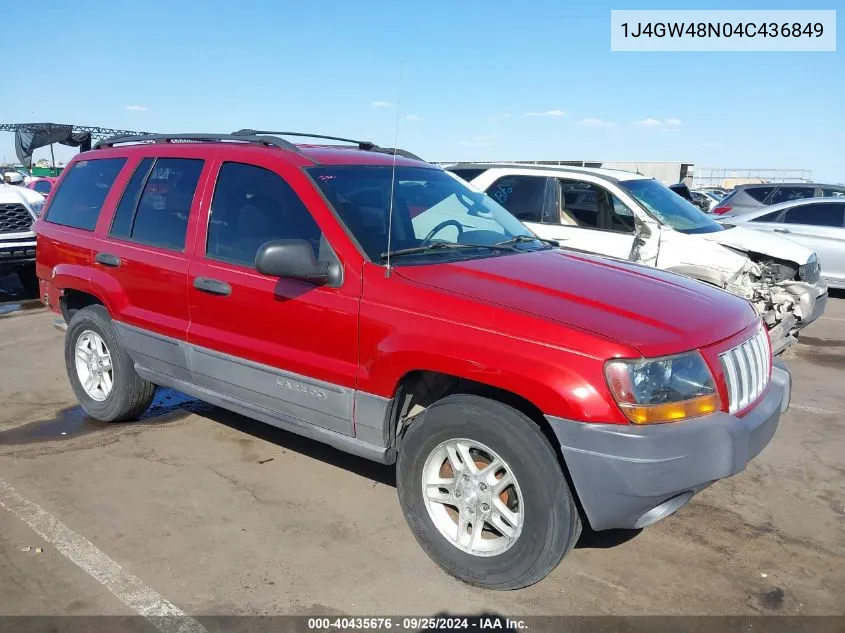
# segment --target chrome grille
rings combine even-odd
[[[765,389],[769,380],[771,365],[771,355],[767,332],[762,327],[756,334],[736,347],[720,355],[720,359],[727,383],[729,398],[729,412],[734,413],[744,409],[755,401]]]
[[[12,233],[25,232],[29,231],[33,222],[33,218],[27,210],[22,204],[13,203],[7,204],[0,204],[0,233]]]

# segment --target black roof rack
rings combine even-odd
[[[111,148],[118,144],[151,142],[158,143],[167,143],[175,141],[198,142],[217,142],[230,141],[259,144],[267,146],[274,146],[302,154],[301,150],[294,144],[287,140],[270,135],[256,134],[208,134],[204,133],[194,134],[187,133],[185,134],[155,134],[121,135],[115,136],[98,141],[91,149]]]
[[[391,155],[395,154],[407,158],[424,162],[423,159],[408,151],[396,148],[382,148],[370,141],[364,141],[339,137],[315,134],[292,132],[269,131],[248,129],[243,129],[233,133],[234,136],[255,136],[260,135],[289,136],[303,138],[310,138],[351,143],[357,145],[359,150],[372,151]]]

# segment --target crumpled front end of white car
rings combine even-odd
[[[797,333],[823,314],[827,299],[827,285],[820,277],[820,267],[817,256],[813,254],[808,262],[803,265],[756,253],[746,253],[743,267],[725,281],[725,289],[749,300],[768,326],[774,354],[778,354],[795,342]]]
[[[701,234],[686,234],[663,227],[645,225],[639,221],[629,260],[685,275],[722,288],[749,301],[767,324],[774,354],[779,354],[796,342],[797,332],[824,314],[827,298],[827,285],[821,277],[820,263],[815,253],[791,241],[736,227],[723,231]],[[799,259],[803,264],[792,260]]]

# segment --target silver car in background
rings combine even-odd
[[[845,289],[845,197],[826,197],[794,200],[761,208],[734,216],[718,219],[724,225],[738,225],[759,231],[776,233],[801,244],[816,252],[821,266],[821,275],[827,282],[829,287]]]

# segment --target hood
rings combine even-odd
[[[703,347],[733,335],[752,324],[757,317],[749,303],[717,288],[674,274],[639,265],[563,250],[546,250],[452,263],[398,267],[396,272],[409,280],[455,294],[514,310],[530,313],[538,317],[590,332],[635,347],[645,356],[661,356]]]
[[[813,251],[798,243],[783,237],[767,232],[752,230],[738,225],[731,228],[726,227],[724,231],[702,234],[696,236],[727,246],[745,251],[754,252],[780,259],[790,261],[802,265],[807,263]]]
[[[0,184],[0,203],[22,203],[29,207],[30,205],[45,202],[45,197],[39,193],[21,186],[5,184]]]

